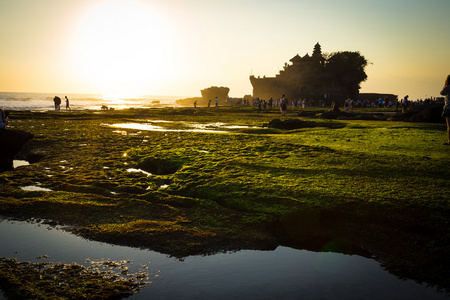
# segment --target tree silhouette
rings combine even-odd
[[[343,52],[338,52],[332,53],[327,61],[326,70],[332,74],[332,79],[340,84],[344,85],[347,89],[349,95],[352,99],[356,95],[360,87],[360,83],[367,79],[367,75],[365,72],[365,68],[368,63],[365,57],[358,52],[353,52],[345,51]]]

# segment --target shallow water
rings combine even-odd
[[[180,261],[152,251],[120,246],[116,246],[85,240],[62,230],[57,230],[44,225],[21,222],[1,221],[0,226],[0,257],[18,258],[19,260],[75,262],[87,265],[86,260],[130,260],[130,272],[142,270],[142,264],[146,266],[152,283],[128,299],[272,299],[276,298],[291,299],[448,299],[441,293],[410,280],[401,280],[383,270],[376,261],[355,255],[347,255],[335,253],[322,253],[279,247],[274,251],[243,251],[205,256],[192,256]],[[46,259],[37,257],[48,255]]]
[[[16,168],[23,166],[29,165],[29,162],[24,160],[13,160],[13,167]]]
[[[131,129],[149,131],[176,132],[192,132],[215,133],[228,133],[233,129],[244,129],[253,128],[256,126],[238,125],[232,125],[224,123],[219,122],[213,123],[200,123],[180,121],[179,122],[158,120],[152,120],[145,123],[127,123],[115,124],[107,125],[115,128],[126,129]],[[154,125],[154,124],[163,123],[171,123],[180,125],[188,129],[172,129],[163,127],[158,125]],[[125,131],[115,131],[118,133],[126,135],[129,134]],[[229,130],[222,130],[227,129]]]
[[[204,129],[170,129],[150,124],[136,123],[123,123],[119,124],[115,124],[109,125],[109,126],[117,128],[126,129],[131,129],[149,131],[175,132],[193,132],[214,133],[229,133],[229,131],[218,130]]]

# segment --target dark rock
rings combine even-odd
[[[445,123],[445,119],[442,116],[443,107],[443,103],[433,103],[431,104],[427,104],[422,107],[415,107],[411,109],[404,113],[399,112],[391,116],[388,120],[397,121],[416,122],[439,123]]]
[[[180,166],[179,164],[173,161],[166,159],[151,158],[144,161],[138,164],[137,167],[140,169],[155,175],[166,175],[173,174],[177,172]]]
[[[269,122],[268,128],[273,128],[290,130],[303,128],[310,127],[315,127],[318,125],[314,122],[308,121],[304,121],[297,119],[279,120],[281,119],[274,119]]]
[[[321,118],[330,119],[347,118],[353,118],[352,114],[350,113],[340,111],[336,111],[330,110],[331,111],[323,112],[320,116]]]
[[[1,129],[0,132],[0,172],[11,170],[13,169],[13,161],[15,157],[20,151],[23,145],[27,142],[33,138],[33,135],[27,132],[19,130]]]
[[[298,114],[299,117],[315,117],[318,112],[314,111],[300,111]]]
[[[417,122],[438,123],[442,123],[444,122],[444,118],[442,117],[443,105],[442,103],[434,103],[436,104],[424,105],[420,110],[416,111],[410,115],[406,118],[404,118],[404,121]]]

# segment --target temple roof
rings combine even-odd
[[[291,59],[289,60],[294,63],[296,62],[300,62],[302,59],[298,54]]]

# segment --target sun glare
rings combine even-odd
[[[74,52],[76,65],[79,75],[91,85],[94,85],[99,92],[113,96],[118,95],[142,94],[151,85],[159,80],[161,72],[164,72],[164,65],[167,60],[165,48],[165,28],[159,17],[149,6],[138,0],[110,0],[103,2],[92,10],[84,19],[79,29]]]

